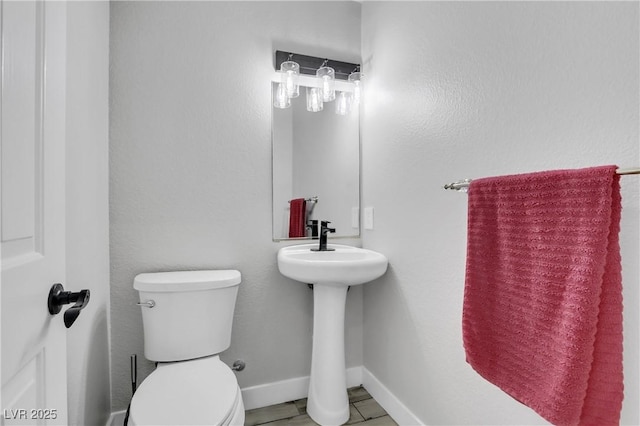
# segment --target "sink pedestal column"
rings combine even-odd
[[[339,425],[347,422],[350,416],[347,391],[345,357],[345,308],[348,286],[342,284],[323,283],[314,285],[314,308],[312,356],[310,382],[307,405],[307,412],[314,421],[322,425]]]

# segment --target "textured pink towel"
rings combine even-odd
[[[623,395],[622,356],[622,298],[620,253],[618,238],[621,206],[618,174],[614,165],[576,170],[563,170],[474,180],[469,187],[468,245],[463,314],[463,336],[467,362],[482,376],[554,424],[563,425],[618,425]]]
[[[306,202],[304,198],[298,198],[290,200],[290,212],[289,233],[289,237],[292,238],[305,237],[306,215]]]

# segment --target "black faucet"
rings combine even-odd
[[[332,248],[327,248],[327,233],[335,233],[335,228],[329,228],[328,225],[331,221],[321,221],[319,236],[319,248],[312,248],[311,251],[332,251],[336,250]]]

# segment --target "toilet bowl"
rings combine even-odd
[[[132,397],[127,425],[243,425],[245,416],[241,393],[234,373],[217,355],[229,347],[236,296],[241,277],[239,271],[219,270],[215,271],[186,271],[140,274],[134,279],[134,287],[139,293],[143,319],[145,358],[157,362],[157,368],[142,383]]]
[[[240,391],[234,373],[216,356],[190,361],[159,364],[157,368],[141,385],[134,395],[131,406],[128,424],[133,426],[146,425],[242,425],[244,421],[244,408]]]

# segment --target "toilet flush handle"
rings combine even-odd
[[[151,300],[146,300],[148,301],[135,303],[139,306],[143,307],[152,308],[156,306],[155,301]]]

